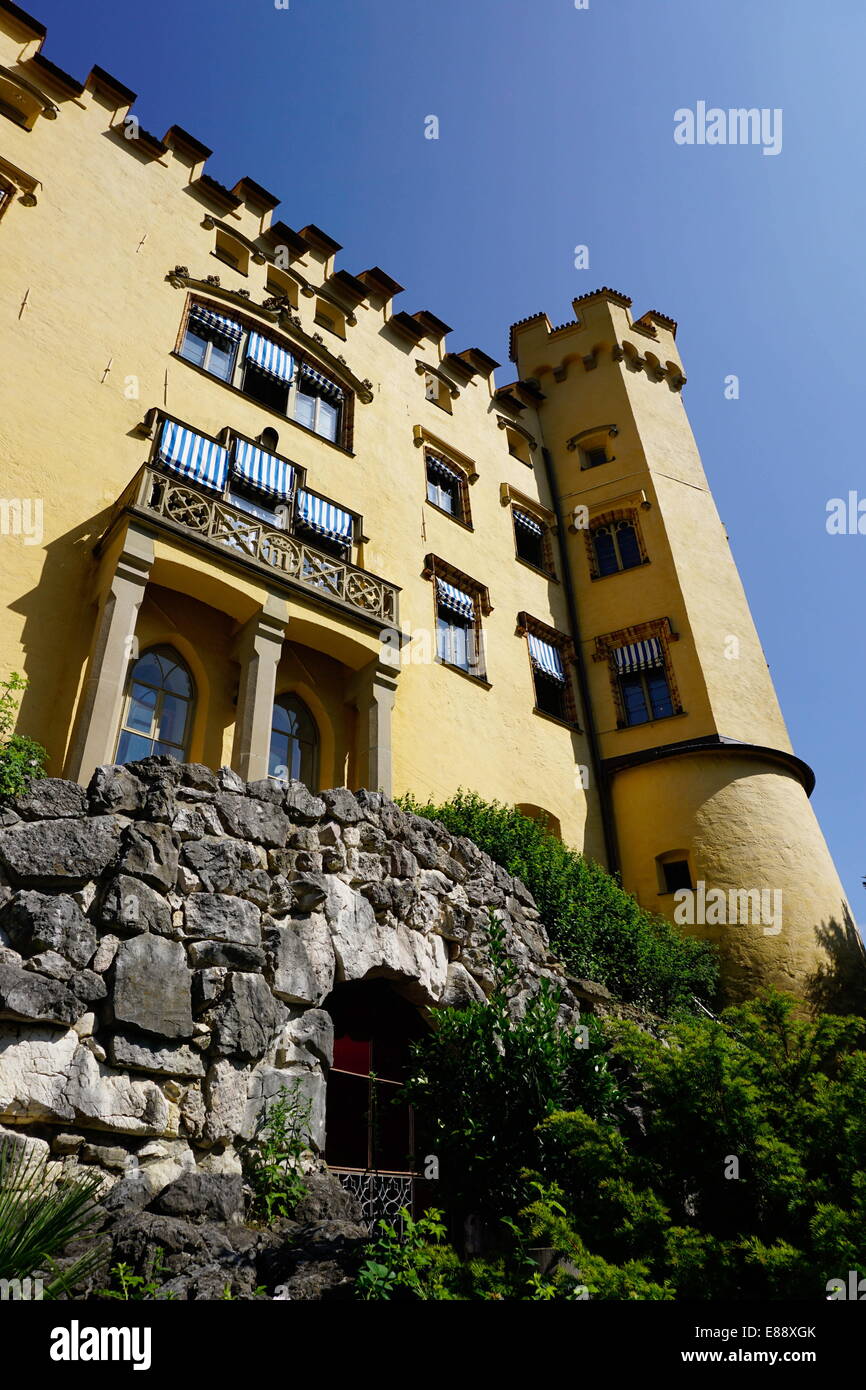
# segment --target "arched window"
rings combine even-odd
[[[169,647],[156,647],[144,653],[134,664],[130,671],[116,756],[117,763],[126,763],[157,754],[166,754],[182,762],[187,757],[195,695],[193,680],[188,669],[176,651]]]
[[[643,561],[635,524],[628,520],[623,519],[593,527],[591,531],[598,574],[604,576],[641,565]]]
[[[272,724],[268,772],[271,778],[302,781],[311,791],[317,790],[319,737],[317,726],[307,706],[295,695],[286,695],[278,698],[274,706]]]

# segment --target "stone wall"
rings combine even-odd
[[[126,767],[99,767],[86,791],[73,783],[48,778],[0,814],[0,1123],[71,1166],[98,1164],[111,1178],[135,1177],[152,1197],[187,1170],[230,1176],[240,1173],[239,1143],[249,1136],[263,1102],[297,1079],[312,1102],[314,1144],[323,1150],[326,1078],[334,1044],[331,1017],[321,1006],[336,982],[386,977],[419,1009],[480,999],[492,984],[487,949],[488,908],[495,909],[506,929],[507,951],[520,967],[515,1008],[545,975],[564,987],[562,970],[548,955],[546,938],[530,893],[470,842],[402,810],[379,794],[336,789],[313,797],[302,784],[244,783],[232,772],[154,758]],[[575,997],[563,988],[563,1011],[573,1017]]]

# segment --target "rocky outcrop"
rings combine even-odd
[[[52,1156],[69,1165],[98,1165],[124,1201],[134,1192],[136,1220],[180,1221],[177,1193],[204,1192],[211,1177],[236,1179],[241,1171],[238,1149],[251,1135],[261,1106],[295,1080],[312,1103],[312,1139],[319,1152],[324,1146],[325,1092],[334,1034],[324,1003],[336,983],[385,976],[419,1009],[462,1005],[489,992],[488,909],[495,909],[506,930],[506,949],[518,967],[520,998],[545,975],[564,987],[529,892],[468,841],[398,808],[381,795],[338,788],[313,797],[302,784],[244,783],[232,772],[154,758],[130,766],[98,768],[88,789],[50,778],[0,812],[0,1124],[48,1143]],[[573,1011],[575,998],[563,989],[563,1010]]]

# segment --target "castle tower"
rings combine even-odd
[[[524,321],[512,329],[512,353],[522,379],[537,384],[544,396],[539,416],[556,493],[596,734],[602,797],[609,809],[611,856],[617,858],[624,885],[645,907],[686,923],[686,930],[720,944],[728,997],[747,997],[762,980],[835,1008],[853,1000],[852,981],[863,977],[863,948],[839,879],[808,799],[814,780],[809,768],[794,755],[740,579],[705,476],[682,402],[683,373],[672,320],[653,311],[633,322],[628,298],[605,288],[574,301],[575,321],[554,329],[543,314]]]

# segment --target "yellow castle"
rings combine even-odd
[[[210,150],[177,125],[158,138],[139,126],[131,90],[97,66],[83,83],[41,56],[45,27],[11,3],[0,3],[0,272],[3,324],[0,674],[27,674],[18,728],[47,746],[51,773],[87,782],[98,765],[158,754],[235,769],[243,778],[297,777],[314,789],[344,784],[443,800],[462,786],[520,808],[614,871],[641,903],[722,944],[729,990],[735,998],[766,980],[819,999],[862,962],[862,945],[809,800],[812,774],[792,751],[767,666],[682,404],[683,375],[673,319],[654,311],[633,318],[628,297],[607,288],[575,299],[573,320],[557,328],[541,313],[511,327],[512,381],[496,385],[496,362],[481,349],[450,350],[448,325],[430,311],[395,308],[402,286],[378,266],[354,274],[335,265],[341,246],[316,225],[294,230],[276,216],[278,199],[249,177],[227,189],[205,172]]]

